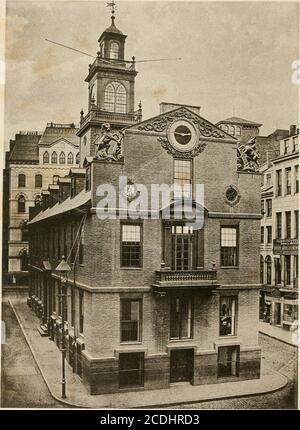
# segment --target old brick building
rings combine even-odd
[[[27,285],[28,279],[28,231],[27,224],[29,216],[29,208],[40,202],[42,189],[47,189],[48,185],[56,182],[58,177],[67,174],[71,166],[79,165],[79,139],[76,133],[78,129],[74,124],[64,124],[48,123],[43,132],[31,131],[24,131],[17,134],[14,140],[10,140],[10,147],[6,154],[6,164],[4,172],[3,219],[3,277],[4,285],[11,284]]]
[[[115,26],[113,18],[112,24],[99,39],[100,51],[86,79],[89,84],[89,103],[87,116],[82,115],[79,132],[81,167],[70,170],[69,177],[58,181],[58,186],[43,195],[43,208],[30,219],[30,305],[40,314],[45,332],[60,346],[63,318],[65,323],[68,360],[92,394],[115,392],[120,390],[166,388],[172,383],[183,381],[196,385],[258,378],[260,374],[260,348],[258,344],[260,201],[260,173],[246,169],[237,170],[236,139],[200,116],[198,107],[162,104],[159,116],[141,122],[141,111],[134,112],[134,91],[135,65],[124,61],[125,36]],[[143,207],[143,217],[134,219],[120,207],[120,200],[108,207],[111,217],[101,220],[99,185],[112,186],[118,196],[134,207],[140,199],[141,183],[149,195],[153,184],[187,185],[184,196],[193,200],[193,214],[204,209],[204,227],[197,229],[186,215],[180,219],[176,217],[176,205],[183,195],[175,193],[171,203],[171,216],[166,219],[163,205],[154,210]],[[71,269],[66,279],[67,299],[64,307],[61,281],[56,269],[64,254]],[[195,201],[197,184],[204,184],[204,206]]]

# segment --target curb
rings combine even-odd
[[[293,344],[294,343],[289,343],[289,342],[274,336],[275,335],[272,335],[263,331],[259,330],[259,334],[260,333],[266,336],[276,340],[280,342],[284,343],[295,348],[298,348],[298,346]]]
[[[15,309],[10,299],[8,302],[12,309],[20,327],[24,337],[33,357],[36,364],[46,385],[49,392],[53,399],[60,403],[64,405],[70,406],[73,408],[78,408],[82,409],[89,408],[82,405],[78,405],[61,399],[54,394],[40,365],[33,348],[31,343],[28,337],[21,321],[16,310]]]
[[[273,373],[277,373],[280,377],[285,379],[285,382],[280,387],[273,389],[264,391],[259,393],[241,394],[218,397],[208,398],[210,399],[190,400],[185,400],[174,402],[168,402],[161,404],[156,404],[140,406],[130,407],[133,409],[158,408],[162,408],[170,406],[176,406],[184,404],[191,404],[230,399],[237,398],[250,397],[264,395],[268,393],[273,393],[278,391],[282,389],[287,385],[288,379],[277,371],[273,370],[272,369]],[[16,310],[12,304],[11,300],[7,300],[12,309],[20,327],[24,337],[28,345],[35,362],[44,380],[48,390],[53,399],[59,403],[63,405],[69,406],[74,409],[96,409],[92,407],[80,405],[63,400],[56,396],[53,392],[49,383],[48,382],[43,370],[40,365],[35,353],[34,349],[28,337],[21,321]],[[119,409],[115,408],[107,407],[107,409]],[[121,409],[127,409],[126,407]]]

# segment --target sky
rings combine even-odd
[[[266,135],[278,128],[287,128],[298,120],[298,88],[291,80],[293,62],[299,58],[299,4],[282,2],[273,3],[243,2],[165,2],[140,1],[117,1],[116,26],[127,35],[125,56],[130,60],[134,54],[136,60],[181,57],[182,61],[149,62],[137,64],[136,92],[135,103],[142,101],[144,119],[157,115],[162,101],[201,106],[201,116],[214,123],[234,115],[263,124],[260,135]],[[53,1],[49,0],[31,1],[27,0],[19,1],[7,0],[6,11],[5,138],[6,148],[10,139],[20,130],[43,130],[47,122],[78,123],[81,107],[86,113],[88,94],[85,78],[92,58],[46,42],[47,38],[96,55],[99,48],[97,41],[102,32],[110,25],[110,12],[104,1]]]

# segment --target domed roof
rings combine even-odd
[[[123,34],[115,25],[113,20],[112,23],[103,33],[114,33],[123,35]]]

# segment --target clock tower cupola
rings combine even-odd
[[[115,4],[113,1],[107,5],[112,7],[111,24],[101,35],[98,40],[99,44],[99,50],[93,63],[89,65],[89,70],[88,75],[85,80],[88,84],[88,105],[86,115],[82,109],[80,120],[80,128],[78,132],[80,139],[80,151],[81,165],[85,157],[95,155],[95,143],[100,134],[103,124],[110,124],[110,128],[117,131],[130,126],[142,120],[141,103],[135,112],[135,102],[134,97],[135,93],[134,86],[137,73],[135,69],[135,57],[130,61],[125,60],[125,41],[127,37],[115,26]]]

